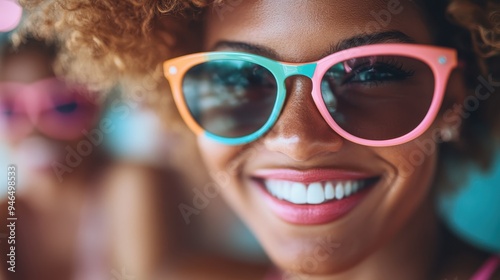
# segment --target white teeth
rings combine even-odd
[[[306,187],[304,184],[295,182],[294,184],[293,182],[291,189],[290,202],[297,204],[305,204],[307,201],[307,192]]]
[[[281,181],[276,181],[275,192],[275,196],[280,199],[283,199],[283,192],[282,190],[283,186],[283,182]]]
[[[339,182],[336,184],[335,191],[335,198],[339,200],[343,198],[344,196],[344,190],[343,186],[341,182]]]
[[[282,191],[283,191],[282,198],[285,200],[290,201],[291,193],[291,183],[289,182],[283,182],[283,186]]]
[[[267,186],[269,191],[272,195],[277,196],[278,190],[279,192],[278,187],[279,181],[273,180],[269,180]]]
[[[307,203],[310,204],[318,204],[322,203],[325,199],[325,193],[321,184],[322,183],[317,182],[309,185],[307,189]]]
[[[333,186],[331,182],[327,182],[325,186],[325,198],[329,200],[335,198],[335,194]]]
[[[345,197],[347,197],[351,195],[352,191],[352,183],[351,181],[347,181],[344,186],[344,193]]]
[[[314,182],[309,184],[305,184],[297,182],[269,179],[264,182],[268,192],[278,199],[287,201],[296,204],[320,204],[334,199],[339,200],[350,196],[363,189],[365,182],[362,180],[350,180],[333,182],[329,181],[325,182]]]
[[[352,188],[352,193],[354,193],[358,191],[360,184],[358,181],[354,181]]]

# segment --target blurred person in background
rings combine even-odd
[[[154,172],[147,166],[131,166],[109,157],[101,146],[107,133],[112,131],[114,123],[108,119],[100,119],[103,110],[95,95],[83,86],[57,78],[53,66],[58,48],[56,44],[28,37],[17,47],[5,40],[0,53],[0,143],[6,154],[0,161],[6,165],[16,165],[16,184],[14,211],[16,218],[15,273],[8,271],[10,257],[2,253],[2,272],[6,279],[78,279],[109,279],[123,277],[137,277],[141,279],[150,279],[159,271],[158,262],[164,258],[167,251],[167,239],[179,228],[168,215],[176,204],[176,188],[163,188],[164,181],[173,184],[176,173]],[[7,196],[7,190],[0,206],[3,220],[9,217]],[[10,245],[5,238],[1,243],[2,252],[9,252]],[[163,191],[170,191],[169,196]]]
[[[57,51],[56,45],[37,40],[31,37],[16,49],[9,43],[2,45],[0,57],[0,140],[9,154],[1,161],[16,166],[17,184],[15,195],[15,215],[19,218],[16,229],[16,264],[17,272],[11,274],[5,269],[5,275],[9,275],[9,279],[68,279],[75,269],[79,241],[80,223],[85,200],[95,191],[97,176],[102,168],[102,161],[97,158],[101,155],[95,151],[84,158],[77,152],[77,145],[85,138],[81,130],[90,130],[97,124],[100,112],[99,106],[88,100],[84,88],[57,78],[52,68]],[[2,218],[7,214],[7,202],[4,197],[1,207]],[[2,243],[2,249],[8,248],[8,244]],[[97,149],[87,145],[84,149]],[[4,260],[1,266],[8,266]],[[30,269],[18,269],[23,266]],[[98,259],[105,255],[99,254]]]

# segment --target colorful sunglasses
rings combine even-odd
[[[60,140],[72,140],[82,137],[82,129],[90,129],[97,120],[99,110],[97,105],[91,102],[86,98],[88,91],[81,86],[71,85],[63,81],[56,78],[48,78],[29,84],[10,82],[0,82],[0,135],[9,139],[19,139],[29,134],[34,128],[48,136]]]
[[[430,126],[438,113],[445,93],[446,84],[451,72],[457,65],[457,55],[454,49],[433,46],[410,44],[377,44],[357,47],[337,52],[315,62],[307,63],[287,63],[248,53],[234,52],[216,52],[196,53],[164,61],[164,73],[171,86],[175,102],[185,122],[198,135],[203,135],[226,145],[239,145],[254,141],[271,129],[277,120],[285,104],[286,94],[285,80],[291,76],[302,75],[312,79],[312,97],[322,117],[335,132],[344,138],[355,143],[368,146],[390,146],[402,144],[418,137]]]

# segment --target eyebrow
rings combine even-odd
[[[321,57],[324,57],[333,53],[343,50],[355,47],[366,45],[382,43],[416,43],[413,39],[401,31],[383,31],[385,32],[380,32],[356,35],[352,37],[343,40],[331,45],[328,51],[324,53]],[[229,49],[237,51],[242,51],[260,55],[272,58],[278,58],[279,56],[277,52],[271,49],[261,45],[235,41],[227,41],[223,40],[216,43],[212,50],[225,49]]]
[[[268,57],[278,57],[278,53],[273,50],[269,48],[260,45],[234,41],[219,41],[211,50],[225,49],[229,48],[230,49],[238,51],[250,52],[251,53],[260,55]]]
[[[382,43],[416,43],[413,39],[404,33],[399,31],[384,31],[386,32],[371,33],[367,34],[357,35],[347,39],[342,40],[339,42],[331,46],[328,54],[334,53],[343,50],[355,47],[366,45]]]

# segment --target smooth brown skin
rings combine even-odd
[[[361,146],[342,139],[323,120],[315,106],[311,96],[311,81],[304,77],[293,77],[287,80],[287,100],[281,116],[272,129],[261,140],[242,146],[225,146],[200,136],[198,142],[203,157],[210,171],[224,188],[223,194],[229,203],[252,229],[274,262],[292,276],[300,275],[307,279],[429,279],[435,277],[439,251],[439,225],[430,193],[436,170],[437,154],[433,153],[407,175],[402,168],[403,161],[417,148],[416,141],[431,137],[431,130],[448,126],[439,116],[428,131],[416,140],[399,146],[379,148]],[[243,42],[261,46],[273,51],[272,59],[289,62],[307,62],[320,59],[337,42],[355,35],[374,19],[370,12],[387,8],[387,1],[337,0],[306,1],[260,0],[256,1],[243,1],[221,17],[215,12],[207,12],[204,48],[212,51],[220,41]],[[350,169],[376,174],[383,177],[361,204],[340,220],[323,225],[309,226],[294,225],[281,220],[266,207],[256,189],[250,186],[250,175],[259,168],[283,168],[303,170],[318,168]],[[433,44],[433,38],[421,11],[413,2],[401,1],[402,13],[393,16],[388,26],[376,31],[401,31],[420,44]],[[464,95],[463,74],[455,70],[445,94],[458,102]],[[319,240],[341,244],[335,250],[325,251]],[[466,267],[464,275],[469,275],[478,267]],[[311,265],[310,259],[316,260],[316,265]],[[452,278],[458,275],[444,273]]]

